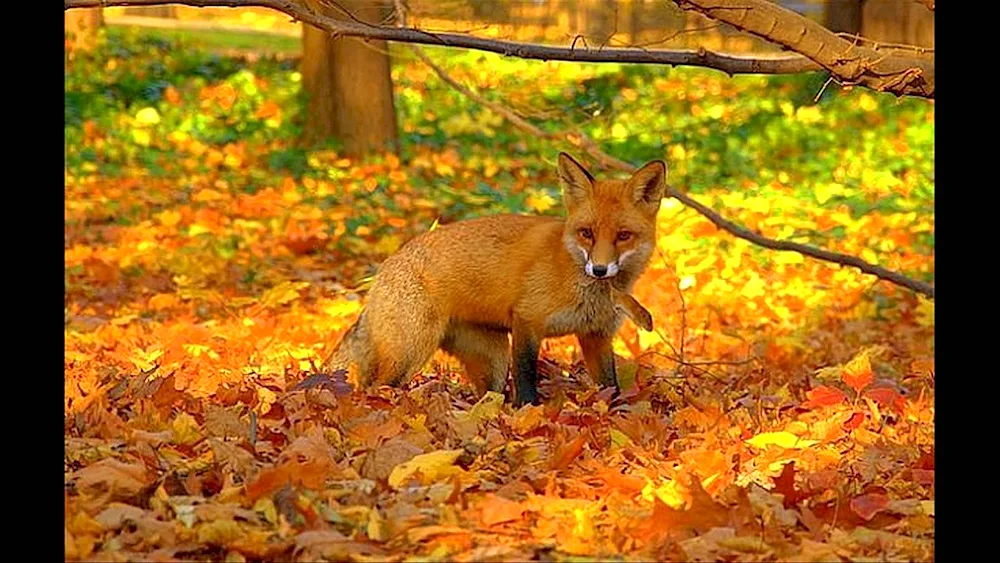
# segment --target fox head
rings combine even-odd
[[[559,153],[558,171],[563,190],[567,218],[564,236],[565,246],[583,269],[587,276],[598,279],[609,279],[624,273],[633,277],[643,270],[655,247],[655,229],[656,217],[666,186],[667,166],[662,160],[651,161],[638,170],[627,180],[597,180],[580,164],[566,153]]]

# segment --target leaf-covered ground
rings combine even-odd
[[[634,294],[654,314],[655,332],[645,333],[627,322],[617,342],[623,400],[594,392],[572,339],[552,340],[541,352],[543,406],[513,410],[494,394],[477,402],[457,363],[441,353],[407,389],[360,394],[314,368],[360,311],[366,282],[381,260],[408,238],[441,222],[506,211],[557,214],[559,196],[554,171],[558,146],[525,136],[448,88],[400,49],[393,72],[405,148],[400,156],[342,159],[335,147],[309,148],[297,145],[303,105],[295,62],[264,57],[225,58],[188,44],[115,33],[92,53],[73,53],[66,62],[65,347],[65,558],[105,560],[608,560],[930,560],[934,549],[934,327],[932,302],[849,269],[756,248],[723,232],[671,199],[663,202],[657,254]],[[524,62],[477,54],[429,50],[454,76],[555,130],[577,126],[621,159],[666,158],[672,182],[728,217],[763,233],[854,254],[920,279],[933,280],[934,106],[926,102],[831,88],[814,105],[823,77],[730,77],[707,71]]]

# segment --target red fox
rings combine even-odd
[[[422,368],[438,348],[460,359],[480,394],[490,391],[503,393],[513,356],[513,405],[538,404],[537,363],[541,338],[576,334],[587,370],[600,386],[617,386],[612,342],[625,314],[649,316],[628,294],[655,249],[656,216],[665,190],[666,164],[659,159],[648,163],[626,180],[597,180],[580,164],[566,153],[559,153],[558,170],[567,217],[512,215],[489,216],[447,224],[413,238],[383,262],[373,281],[364,310],[323,365],[324,369],[348,369],[356,386],[399,385]],[[622,293],[631,303],[622,303]]]

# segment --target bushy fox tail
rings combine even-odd
[[[358,389],[364,389],[370,384],[372,371],[374,364],[374,352],[371,342],[369,325],[364,310],[357,320],[344,334],[341,340],[323,363],[321,370],[328,373],[340,369],[348,371],[347,380]]]

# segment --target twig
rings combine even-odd
[[[601,49],[562,47],[533,43],[484,38],[458,33],[433,33],[416,28],[379,25],[339,19],[322,14],[301,2],[289,0],[64,0],[64,9],[124,6],[148,6],[168,4],[178,4],[199,7],[263,7],[277,10],[289,16],[340,37],[358,37],[399,42],[480,50],[526,59],[601,63],[605,62],[696,66],[715,69],[730,74],[794,74],[821,70],[821,66],[801,55],[788,55],[779,57],[753,56],[720,53],[699,49],[662,50],[605,48]]]
[[[889,50],[884,51],[862,46],[853,47],[858,56],[846,61],[838,54],[850,50],[852,46],[849,41],[819,24],[770,0],[672,0],[680,9],[693,11],[779,45],[807,57],[822,66],[843,83],[856,84],[880,91],[886,91],[898,95],[910,95],[933,99],[935,87],[935,69],[933,56]]]
[[[858,268],[863,272],[933,298],[935,288],[930,284],[909,278],[901,274],[867,262],[858,257],[834,252],[790,241],[770,239],[725,219],[712,209],[698,202],[673,186],[667,185],[667,194],[703,215],[719,228],[737,237],[772,250],[797,252],[820,260]],[[416,47],[410,47],[439,77],[464,95],[502,116],[515,125],[533,136],[555,140],[567,140],[583,149],[603,165],[609,168],[630,172],[635,170],[635,166],[603,152],[591,139],[581,132],[564,133],[553,133],[545,132],[501,104],[490,101],[468,89],[457,81]]]

